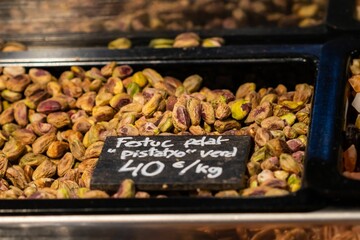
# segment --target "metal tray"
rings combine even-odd
[[[252,76],[252,81],[257,82],[258,86],[275,86],[279,83],[284,83],[290,88],[294,87],[296,83],[307,82],[315,86],[312,115],[305,162],[305,173],[309,171],[316,172],[320,169],[309,170],[315,165],[309,164],[316,158],[322,158],[328,156],[328,148],[319,148],[318,141],[326,136],[321,115],[322,104],[327,101],[324,91],[325,80],[318,77],[318,65],[321,47],[320,45],[299,45],[259,46],[227,47],[213,49],[163,50],[159,52],[152,49],[132,49],[125,51],[106,51],[100,49],[82,49],[78,50],[66,49],[50,51],[35,51],[7,53],[0,53],[0,66],[19,65],[30,67],[41,67],[49,70],[56,74],[72,65],[89,66],[102,65],[110,61],[116,61],[120,64],[129,64],[135,68],[147,66],[152,67],[165,74],[169,74],[181,78],[188,74],[197,73],[209,79],[211,88],[227,88],[232,90],[242,82],[247,81],[246,76]],[[176,197],[164,199],[85,199],[63,200],[0,200],[0,214],[4,215],[39,214],[95,214],[144,213],[174,213],[257,212],[270,212],[309,211],[322,208],[326,203],[323,198],[311,189],[307,177],[303,177],[302,187],[298,192],[281,197],[241,198],[202,198]],[[222,76],[226,76],[231,81],[220,81]]]
[[[214,240],[225,239],[230,240],[247,239],[261,231],[277,231],[285,233],[290,230],[304,230],[308,238],[301,239],[335,239],[342,235],[346,239],[350,239],[349,233],[359,234],[360,220],[360,214],[358,210],[323,209],[325,210],[306,213],[258,213],[180,214],[150,214],[86,215],[42,216],[2,216],[0,226],[0,233],[3,239],[109,239],[144,239],[155,240],[159,239],[180,240],[194,239],[199,240]],[[272,233],[267,239],[274,239]],[[318,238],[309,238],[313,236]]]

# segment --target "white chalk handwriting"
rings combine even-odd
[[[198,174],[202,175],[206,178],[213,179],[217,178],[222,175],[223,171],[221,164],[213,163],[209,163],[208,159],[218,160],[218,158],[226,159],[235,157],[238,151],[238,147],[230,146],[219,148],[219,145],[226,144],[231,140],[223,136],[204,136],[200,138],[189,138],[183,141],[183,147],[179,148],[178,142],[172,142],[172,140],[168,139],[162,141],[157,138],[146,137],[140,140],[129,137],[117,137],[115,147],[106,149],[107,153],[116,154],[123,163],[118,170],[119,173],[129,172],[132,177],[142,176],[147,177],[152,177],[160,175],[169,167],[179,170],[177,175],[182,176],[186,174]],[[216,149],[211,149],[211,146],[217,146]],[[173,160],[168,162],[166,159]],[[145,162],[142,160],[150,160]]]

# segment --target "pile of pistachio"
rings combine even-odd
[[[179,1],[159,0],[155,1],[138,0],[125,2],[123,7],[124,11],[119,15],[104,23],[104,27],[110,31],[116,30],[127,31],[169,30],[179,31],[204,29],[208,30],[215,29],[234,29],[246,27],[267,27],[271,26],[282,27],[309,27],[322,24],[325,19],[327,0],[230,0],[226,1],[206,0],[183,0]]]
[[[108,0],[104,1],[86,0],[81,1],[69,0],[64,0],[60,2],[44,1],[23,1],[20,9],[15,1],[3,0],[0,4],[4,17],[0,23],[2,27],[2,33],[9,34],[50,33],[88,32],[121,31],[125,32],[134,31],[173,30],[177,31],[223,29],[233,29],[245,27],[266,27],[270,26],[283,27],[309,27],[322,24],[325,19],[327,0],[228,0],[224,1],[214,0],[181,0],[177,1],[165,0],[143,0],[121,1]]]
[[[223,46],[225,42],[223,38],[219,37],[213,37],[209,38],[201,39],[198,34],[190,32],[186,32],[188,33],[183,33],[176,36],[175,39],[160,38],[151,40],[150,44],[149,42],[149,47],[154,48],[181,48],[200,47],[198,46],[205,47],[219,47]]]
[[[328,225],[322,226],[313,224],[299,227],[270,225],[266,223],[266,225],[255,227],[249,227],[239,226],[232,229],[217,227],[210,228],[210,227],[199,229],[198,231],[209,239],[218,239],[237,240],[241,239],[258,240],[316,240],[320,239],[325,240],[338,240],[359,239],[360,229],[358,225]]]
[[[249,135],[254,138],[255,146],[248,163],[248,181],[247,188],[211,192],[204,189],[189,193],[190,196],[221,197],[284,195],[298,190],[301,186],[301,179],[303,171],[304,151],[306,146],[313,87],[307,84],[298,84],[293,92],[281,84],[276,87],[260,88],[257,92],[255,83],[243,83],[234,94],[225,88],[212,90],[202,86],[202,76],[192,75],[180,80],[170,76],[163,76],[154,69],[146,68],[140,71],[135,71],[128,65],[118,66],[114,61],[101,68],[93,67],[87,70],[77,66],[73,66],[59,76],[54,76],[47,70],[35,68],[26,69],[20,66],[8,66],[0,69],[0,88],[1,92],[0,117],[0,198],[101,198],[110,197],[111,193],[91,189],[90,180],[107,136],[200,135]],[[120,185],[118,192],[111,197],[125,198],[136,197],[141,198],[166,196],[136,190],[136,183],[126,178]]]
[[[220,47],[224,45],[225,41],[222,37],[213,37],[201,39],[198,34],[191,32],[185,32],[187,33],[182,33],[176,36],[175,39],[165,38],[160,38],[152,39],[149,44],[149,48],[181,48],[204,47]],[[108,43],[108,49],[128,49],[132,47],[132,43],[130,39],[122,37],[114,40]]]

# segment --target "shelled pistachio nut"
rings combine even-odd
[[[5,67],[0,75],[1,100],[0,117],[0,174],[3,182],[4,190],[0,189],[0,197],[41,199],[46,198],[82,198],[115,197],[119,198],[140,197],[165,197],[151,192],[137,192],[136,183],[129,179],[122,182],[117,193],[113,194],[91,189],[90,185],[92,174],[100,156],[105,140],[108,136],[203,135],[250,135],[254,140],[254,151],[250,153],[247,165],[249,181],[246,189],[230,189],[212,193],[205,189],[198,190],[198,196],[233,197],[259,195],[263,196],[282,195],[298,190],[301,186],[304,156],[309,128],[313,87],[307,84],[300,84],[295,87],[295,91],[288,90],[284,85],[262,88],[256,91],[256,84],[249,82],[243,84],[233,93],[227,89],[210,89],[202,86],[206,79],[197,74],[190,74],[182,79],[172,76],[164,76],[153,68],[135,69],[127,65],[118,66],[114,61],[103,67],[91,67],[87,70],[75,65],[58,76],[53,75],[52,71],[39,68]],[[193,34],[177,38],[183,40],[189,37],[200,41]],[[348,160],[347,169],[352,168],[352,162]]]

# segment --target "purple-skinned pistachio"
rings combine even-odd
[[[133,71],[133,69],[128,65],[120,65],[122,66],[118,66],[114,68],[112,75],[113,77],[117,77],[121,79],[125,78],[126,77],[131,75]]]
[[[256,84],[251,82],[247,82],[249,83],[245,83],[239,86],[237,90],[235,95],[236,99],[244,98],[247,95],[251,92],[255,91],[256,89]]]
[[[125,93],[120,93],[111,98],[110,102],[109,103],[111,107],[118,111],[124,106],[132,102],[131,96]]]
[[[47,71],[42,69],[35,68],[31,68],[29,71],[29,76],[33,83],[37,83],[41,85],[45,85],[49,82],[50,82],[52,78],[51,74]]]
[[[23,92],[26,88],[31,82],[31,81],[28,75],[24,74],[22,74],[14,77],[12,77],[8,80],[7,80],[5,84],[7,89],[16,92]]]

